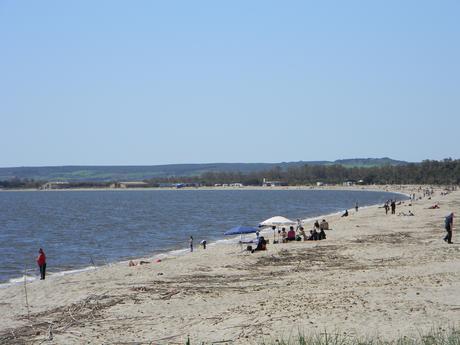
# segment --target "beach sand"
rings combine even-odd
[[[0,343],[11,344],[29,343],[34,344],[185,344],[189,335],[192,345],[226,340],[230,344],[260,344],[261,340],[273,340],[297,335],[299,331],[307,334],[327,331],[347,335],[378,336],[389,340],[405,334],[418,334],[436,327],[458,326],[460,314],[460,239],[455,232],[458,221],[454,220],[454,245],[444,243],[444,217],[451,211],[460,214],[460,192],[453,192],[443,197],[437,189],[431,200],[425,198],[408,207],[409,201],[397,206],[396,213],[413,211],[414,217],[386,215],[383,208],[373,207],[350,211],[348,218],[328,217],[332,230],[327,231],[327,240],[316,242],[300,242],[272,245],[273,236],[269,236],[268,251],[250,254],[238,245],[216,245],[181,256],[164,258],[161,262],[132,267],[124,263],[102,267],[96,270],[26,284],[30,313],[28,317],[23,284],[0,289]],[[390,187],[392,191],[411,193],[412,187]],[[441,209],[427,209],[437,202]],[[46,341],[52,329],[53,340]],[[305,228],[311,229],[312,221]]]

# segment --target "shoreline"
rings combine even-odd
[[[242,191],[247,190],[334,190],[341,191],[339,190],[356,191],[384,191],[393,192],[393,189],[397,186],[401,188],[410,187],[407,185],[398,185],[394,186],[390,185],[355,185],[351,186],[335,185],[318,186],[314,185],[301,185],[297,186],[279,186],[265,187],[261,186],[223,187],[213,187],[215,186],[207,187],[204,186],[200,187],[184,187],[180,188],[172,187],[150,187],[134,188],[130,187],[126,188],[73,188],[51,189],[42,190],[33,188],[25,189],[0,189],[0,192],[67,192],[90,191],[166,191],[164,190],[173,191],[203,191],[240,190]],[[422,187],[431,187],[431,185],[419,185]]]
[[[247,253],[235,245],[212,246],[186,255],[165,258],[162,262],[133,267],[117,264],[92,271],[27,285],[32,320],[27,321],[23,285],[0,289],[0,339],[12,329],[19,340],[24,339],[33,344],[43,342],[46,329],[39,335],[24,335],[29,324],[37,326],[45,319],[53,323],[55,339],[49,344],[65,344],[129,342],[185,343],[188,334],[193,343],[229,340],[234,344],[259,344],[262,339],[274,339],[301,329],[319,331],[326,329],[346,331],[347,335],[369,335],[369,328],[385,339],[391,339],[400,334],[412,334],[428,329],[437,323],[460,319],[460,299],[455,292],[460,288],[460,243],[454,233],[454,246],[441,242],[443,218],[448,211],[459,212],[460,195],[458,191],[442,197],[438,187],[432,199],[417,200],[410,208],[407,203],[397,207],[397,212],[414,211],[415,217],[388,215],[377,205],[365,207],[343,219],[339,214],[327,215],[333,230],[327,232],[327,241],[269,244],[266,252]],[[89,318],[77,308],[82,302],[100,298],[100,308]],[[68,320],[52,310],[66,312],[69,308],[78,322],[67,328]],[[440,211],[427,208],[435,203],[442,205]],[[182,328],[177,330],[177,322],[181,322]]]
[[[111,262],[97,266],[93,265],[82,267],[76,267],[69,270],[59,270],[55,272],[47,272],[47,279],[58,279],[63,276],[79,274],[90,271],[96,271],[99,269],[116,265],[128,264],[129,261],[147,260],[152,261],[158,259],[169,258],[189,254],[188,247],[180,247],[182,248],[167,250],[169,249],[162,250],[152,255],[146,256],[128,258],[117,261]],[[36,269],[31,269],[37,274],[10,278],[8,281],[0,282],[0,290],[13,286],[22,285],[25,277],[28,284],[30,284],[38,281],[39,275]],[[271,190],[271,188],[282,190],[317,190],[352,191],[386,192],[400,195],[409,198],[410,196],[402,192],[397,192],[380,190],[358,189],[312,189],[308,188],[304,189],[287,189],[284,187],[271,187],[267,188],[261,187],[264,190]],[[341,214],[342,210],[326,214],[314,215],[310,217],[301,219],[302,223],[314,222],[317,219],[330,218]],[[228,239],[219,238],[212,242],[208,242],[208,246],[223,245],[233,244],[239,241],[239,235]],[[373,204],[360,206],[360,210],[379,206],[379,204]],[[247,189],[238,187],[233,187],[238,190],[260,190],[251,188]],[[53,192],[58,191],[81,191],[80,190],[52,190]],[[233,190],[224,187],[223,189],[214,189],[217,190]],[[137,190],[135,187],[127,190]],[[206,189],[198,189],[201,190],[208,190]],[[196,190],[192,188],[190,190]]]

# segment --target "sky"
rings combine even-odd
[[[353,1],[140,1],[28,1],[0,0],[0,167],[63,165],[150,165],[175,163],[308,161],[363,157],[388,157],[410,161],[427,159],[460,158],[460,1]]]

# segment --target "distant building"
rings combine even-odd
[[[232,187],[241,187],[245,186],[241,183],[233,183],[229,185]]]
[[[287,186],[287,183],[279,181],[269,181],[265,178],[263,178],[263,182],[262,186],[265,187],[283,186]]]
[[[40,189],[44,190],[61,189],[70,188],[69,182],[61,181],[51,181],[53,182],[48,182],[41,186]]]
[[[316,184],[318,187],[323,186],[324,186],[324,183],[322,182],[316,182]]]
[[[119,188],[123,189],[130,188],[144,188],[149,186],[148,183],[141,181],[129,181],[127,182],[117,182],[110,185],[110,188]]]

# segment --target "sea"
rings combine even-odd
[[[361,207],[384,203],[390,199],[402,200],[407,199],[406,195],[383,192],[363,191],[305,190],[233,190],[180,190],[40,191],[0,191],[0,287],[37,279],[39,274],[35,260],[38,254],[38,249],[43,248],[47,256],[47,278],[93,269],[100,266],[136,258],[150,258],[160,255],[188,255],[189,237],[193,236],[196,246],[204,239],[210,244],[234,240],[222,235],[227,230],[237,225],[254,226],[273,216],[282,216],[292,219],[312,219],[354,208],[356,202]]]

